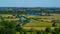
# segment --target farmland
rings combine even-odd
[[[60,34],[59,32],[60,32],[60,14],[59,11],[56,9],[53,10],[53,9],[48,9],[46,8],[46,9],[40,9],[39,11],[37,11],[38,9],[37,10],[28,10],[28,9],[24,9],[23,11],[21,11],[22,9],[19,10],[19,9],[18,10],[15,9],[15,10],[13,9],[11,11],[7,9],[7,10],[5,10],[6,12],[4,12],[4,10],[3,11],[1,9],[0,12],[1,14],[0,14],[0,30],[1,32],[0,33],[4,32],[7,33],[7,34],[10,33],[11,34],[13,32],[13,34],[17,33],[16,34],[52,34],[53,33],[55,34],[55,33],[59,33]],[[33,14],[31,16],[27,14]],[[55,12],[54,11],[55,10]],[[28,11],[30,11],[28,12]],[[8,11],[7,10],[8,10]],[[51,12],[50,12],[51,11]],[[6,32],[5,31],[6,31]],[[8,32],[8,33],[7,32]],[[3,34],[4,34],[4,33]]]
[[[45,21],[37,20],[32,19],[32,23],[28,23],[22,26],[25,27],[52,27],[52,22],[48,21],[49,20],[53,20],[52,18],[56,19],[55,20],[59,20],[60,18],[59,19],[60,15],[60,14],[55,14],[52,16],[30,16],[24,15],[25,17],[30,18],[43,18],[41,19]],[[12,14],[0,14],[0,16],[4,17],[4,20],[7,21],[7,20],[10,21],[16,21],[20,19],[15,17],[17,16],[13,16]],[[58,28],[60,25],[58,22],[57,24]],[[44,19],[44,18],[48,18],[49,19]],[[10,18],[7,18],[8,17]],[[12,17],[12,18],[11,19],[11,17]]]

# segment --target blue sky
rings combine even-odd
[[[60,7],[60,0],[0,0],[0,7]]]

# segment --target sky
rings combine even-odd
[[[0,7],[60,7],[60,0],[0,0]]]

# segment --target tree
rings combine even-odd
[[[12,29],[13,27],[14,29],[16,24],[12,22],[4,21],[5,22],[1,22],[1,25],[5,27],[6,28],[11,28]]]
[[[44,31],[41,33],[45,34],[49,34],[47,32]]]
[[[23,28],[18,24],[15,29],[17,31],[21,33],[19,34],[23,34],[22,31],[23,33]]]
[[[3,21],[5,22],[0,22],[1,24],[0,30],[0,34],[16,34],[16,31],[14,26],[16,25],[10,24],[10,22]],[[12,26],[13,26],[13,27],[12,28]]]
[[[23,31],[23,28],[19,25],[16,26],[16,31],[21,32],[19,31]]]
[[[57,26],[56,22],[55,21],[52,25],[53,27]]]
[[[36,34],[41,34],[41,31],[36,31]]]
[[[24,30],[24,34],[27,34],[26,30],[25,32]]]
[[[44,30],[49,33],[51,32],[51,29],[48,27]]]
[[[31,34],[33,34],[34,31],[34,34],[35,34],[35,32],[34,28],[31,28],[30,33]]]
[[[60,34],[60,28],[55,28],[53,32],[51,33],[54,34]]]

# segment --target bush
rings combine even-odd
[[[41,34],[41,32],[40,31],[36,31],[36,34]]]
[[[24,30],[24,34],[27,34],[26,30],[25,32]]]
[[[51,33],[54,34],[60,34],[60,28],[55,28],[53,32]]]
[[[16,31],[13,29],[6,28],[2,27],[0,27],[0,34],[16,34]]]
[[[54,27],[58,25],[54,22],[52,25]]]
[[[23,29],[21,26],[17,25],[15,29],[15,30],[19,32],[24,30]]]
[[[51,32],[51,29],[48,27],[44,30],[49,33]]]
[[[6,21],[2,21],[4,22],[0,22],[0,34],[16,34],[15,25],[16,24]]]

